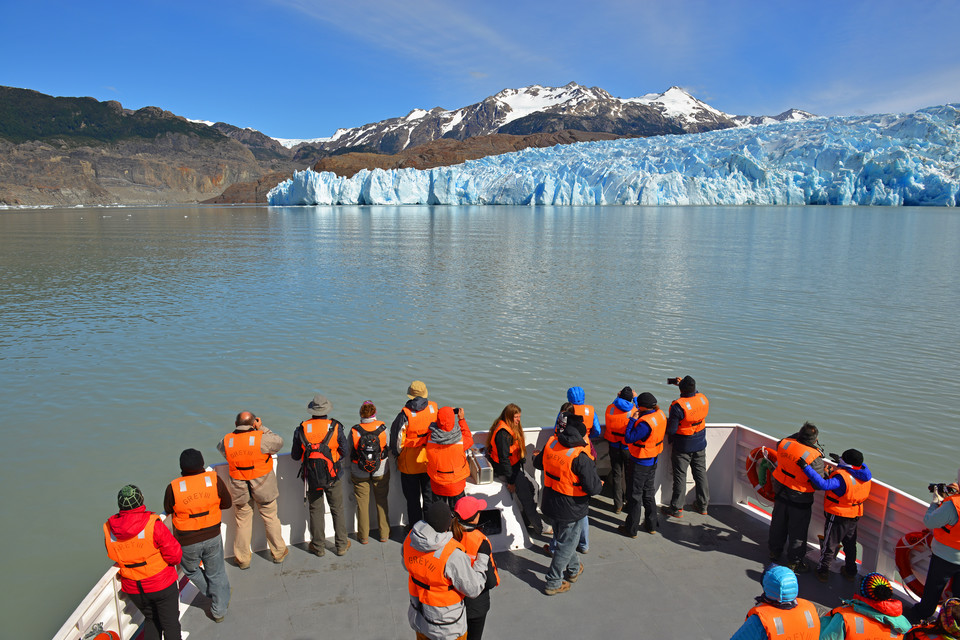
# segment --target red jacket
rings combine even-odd
[[[162,556],[169,566],[153,577],[141,581],[143,592],[150,593],[160,591],[177,581],[177,573],[176,566],[181,560],[182,550],[180,545],[165,524],[158,520],[155,525],[154,532],[154,542]],[[125,540],[139,534],[152,512],[147,511],[144,505],[134,509],[121,511],[108,519],[107,523],[113,535],[119,540]],[[140,592],[136,581],[121,578],[121,590],[126,593],[136,594]]]

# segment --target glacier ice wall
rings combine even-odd
[[[367,204],[448,204],[579,205],[629,204],[650,205],[830,204],[835,205],[930,205],[953,206],[960,204],[960,104],[927,108],[913,113],[849,117],[834,117],[694,134],[559,145],[551,148],[534,148],[433,169],[363,170],[347,179],[328,172],[301,171],[268,192],[270,205]]]

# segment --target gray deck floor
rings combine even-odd
[[[530,549],[496,554],[502,584],[492,592],[484,637],[490,640],[521,638],[694,638],[727,639],[737,629],[760,591],[759,579],[766,559],[767,526],[732,507],[711,507],[709,517],[685,512],[683,519],[661,518],[662,529],[655,536],[641,532],[636,539],[626,539],[615,531],[625,516],[612,514],[608,498],[598,498],[591,506],[590,552],[582,557],[586,570],[570,592],[547,598],[542,592],[544,575],[550,560],[541,550]],[[183,617],[184,637],[192,640],[248,638],[305,639],[346,638],[378,640],[414,638],[407,621],[407,575],[401,564],[400,530],[395,528],[391,541],[381,544],[372,537],[368,546],[354,542],[345,557],[333,555],[331,541],[323,559],[307,553],[303,544],[293,548],[283,565],[274,565],[265,552],[254,556],[249,571],[228,565],[233,597],[225,621],[218,625],[207,618],[202,608],[206,601],[201,596]],[[853,585],[834,573],[826,586],[809,573],[799,577],[801,595],[828,609],[853,594]]]

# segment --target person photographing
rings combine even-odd
[[[960,520],[960,484],[956,483],[929,485],[933,498],[923,519],[924,526],[933,532],[933,540],[930,545],[932,554],[921,600],[905,615],[911,623],[915,624],[930,617],[935,611],[947,582],[952,578],[960,585],[960,529],[957,525]]]

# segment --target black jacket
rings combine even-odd
[[[783,485],[774,476],[773,481],[774,492],[776,499],[799,505],[813,505],[815,492],[802,492],[791,489]],[[823,458],[819,457],[808,465],[822,477],[825,469]],[[784,439],[789,439],[806,444],[801,442],[799,431]],[[822,450],[819,444],[814,443],[810,446]]]
[[[406,425],[408,421],[405,413],[401,410],[392,423],[390,428],[389,445],[391,451],[395,457],[399,456],[398,441],[400,430]],[[427,408],[428,404],[428,399],[419,396],[407,401],[404,406],[412,412],[420,412]]]
[[[587,453],[580,453],[572,462],[572,471],[578,476],[582,489],[588,494],[584,496],[567,496],[545,486],[543,495],[542,512],[555,523],[565,523],[577,521],[587,516],[589,508],[589,496],[600,494],[602,487],[602,481],[597,473],[595,463]],[[564,430],[558,434],[559,444],[567,448],[588,445],[583,436]],[[543,452],[541,451],[534,460],[534,466],[538,469],[543,470]]]

